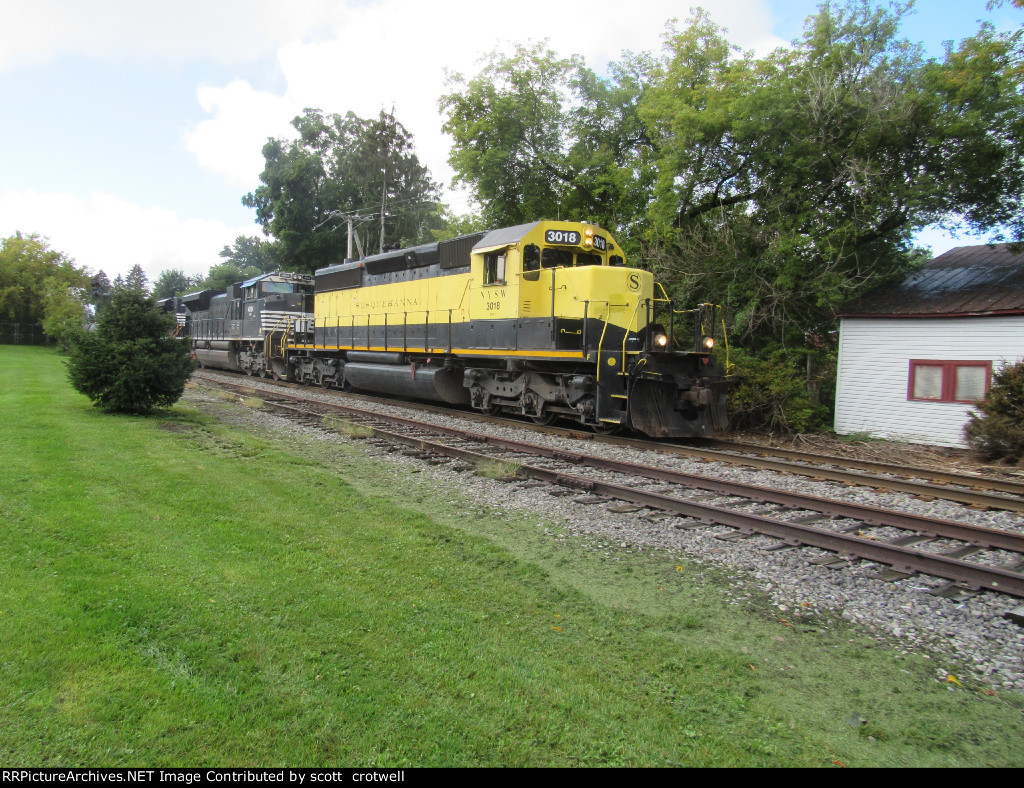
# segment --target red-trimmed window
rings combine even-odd
[[[992,361],[953,361],[931,360],[910,360],[908,392],[908,400],[919,401],[969,403],[984,399],[990,386],[992,369]]]

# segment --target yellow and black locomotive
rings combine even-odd
[[[315,320],[297,316],[265,343],[265,368],[286,370],[291,379],[323,386],[381,392],[471,406],[487,413],[508,412],[545,423],[562,417],[603,432],[629,427],[652,437],[707,436],[726,427],[726,376],[711,354],[714,316],[702,310],[686,313],[688,326],[666,297],[658,298],[652,273],[629,267],[612,236],[594,225],[570,222],[541,221],[375,255],[321,269],[315,273]],[[679,344],[676,334],[688,337]]]

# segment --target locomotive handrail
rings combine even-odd
[[[603,322],[603,328],[599,339],[597,351],[597,370],[595,378],[597,383],[600,383],[600,378],[603,367],[601,360],[601,354],[604,343],[605,336],[608,328],[610,314],[609,312]],[[604,303],[609,306],[609,311],[610,313],[610,304],[606,300]]]
[[[626,359],[626,346],[629,336],[629,332],[632,328],[636,319],[642,300],[649,309],[650,304],[648,299],[642,299],[638,298],[634,307],[633,315],[630,318],[623,336],[622,351],[622,369],[624,374]],[[639,331],[639,324],[637,323],[636,331]]]
[[[264,334],[264,353],[265,359],[271,359],[275,357],[273,354],[273,336],[278,330],[282,330],[281,345],[281,351],[280,358],[286,357],[285,348],[287,334],[292,318],[288,316],[281,316],[271,329]],[[279,329],[282,323],[285,324],[283,329]]]
[[[398,325],[398,320],[393,323],[389,320],[392,315],[402,317],[402,352],[410,352],[408,332],[410,314],[424,313],[424,336],[422,348],[418,347],[412,349],[429,353],[434,349],[431,345],[430,332],[431,327],[430,320],[431,309],[424,309],[400,312],[369,312],[362,315],[350,314],[349,337],[349,349],[372,350],[372,330],[374,326],[383,327],[383,348],[386,352],[391,347],[388,329]],[[341,315],[333,316],[334,326],[330,326],[331,318],[314,318],[314,326],[319,325],[325,329],[323,349],[327,349],[327,329],[333,328],[342,329]],[[447,346],[450,353],[453,347],[452,318],[455,308],[448,308]],[[357,343],[355,320],[357,316],[366,320],[365,325],[360,324],[360,334],[365,327],[365,342]],[[382,322],[373,323],[373,318],[379,318]],[[442,321],[435,321],[435,327]],[[318,347],[314,338],[314,348]],[[339,331],[338,340],[341,348]]]
[[[461,310],[467,294],[470,288],[471,279],[467,279],[463,291],[459,304],[454,308]],[[521,276],[521,272],[519,275]]]

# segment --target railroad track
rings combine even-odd
[[[354,395],[332,392],[345,401],[369,402],[402,407],[409,410],[434,413],[481,423],[512,425],[523,430],[649,451],[656,451],[664,454],[807,477],[817,481],[827,481],[910,494],[924,500],[947,500],[982,509],[1005,510],[1024,514],[1024,484],[987,477],[961,477],[928,469],[888,465],[742,443],[712,440],[711,447],[695,446],[618,436],[600,436],[574,428],[544,426],[498,416],[490,416],[470,411],[458,411],[434,405],[361,394]],[[307,388],[296,384],[261,380],[259,384],[300,392]],[[206,373],[198,373],[197,377],[217,380]],[[246,381],[245,376],[229,375]]]
[[[1024,598],[1024,535],[946,520],[676,471],[629,463],[487,435],[398,416],[387,416],[353,404],[306,400],[300,393],[275,392],[272,399],[251,385],[214,380],[214,384],[261,395],[267,405],[296,418],[320,420],[325,414],[342,413],[381,439],[408,445],[421,457],[451,457],[472,465],[496,459],[515,464],[517,476],[587,495],[590,503],[617,501],[641,509],[687,518],[680,528],[722,525],[733,530],[721,538],[740,539],[756,534],[768,535],[777,541],[766,549],[791,549],[809,546],[829,552],[813,562],[838,566],[861,558],[881,565],[879,579],[903,579],[918,573],[943,578],[951,583],[940,592],[949,596],[985,589]]]
[[[876,475],[890,475],[905,478],[926,479],[938,485],[958,485],[984,491],[995,491],[1017,496],[1024,496],[1024,483],[1009,479],[1002,479],[975,473],[954,473],[921,467],[912,467],[850,457],[812,453],[772,446],[763,446],[749,443],[715,439],[708,442],[708,448],[716,451],[773,457],[803,463],[841,467],[862,471]]]

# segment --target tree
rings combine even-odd
[[[482,218],[494,225],[517,224],[545,216],[557,216],[566,196],[566,187],[573,179],[566,166],[567,140],[572,79],[583,67],[581,57],[559,59],[544,43],[528,47],[517,45],[514,55],[493,52],[479,75],[469,81],[459,74],[451,75],[447,85],[458,89],[440,99],[440,107],[448,117],[443,129],[455,140],[449,160],[456,174],[454,183],[468,184],[481,208]]]
[[[492,54],[476,77],[453,76],[440,104],[454,142],[450,163],[481,205],[483,217],[491,226],[551,217],[591,218],[617,233],[634,261],[653,269],[685,303],[712,302],[729,306],[734,330],[746,344],[801,343],[805,335],[828,333],[841,303],[910,269],[916,260],[911,238],[924,226],[940,223],[987,231],[1003,228],[1024,238],[1024,97],[1022,93],[1022,33],[998,34],[987,26],[939,59],[926,59],[920,47],[899,38],[900,25],[911,3],[878,9],[866,0],[823,4],[794,44],[761,58],[739,52],[706,12],[697,10],[685,26],[669,25],[663,57],[627,54],[599,78],[576,57],[560,58],[543,43]]]
[[[233,261],[228,261],[212,266],[209,270],[207,277],[197,284],[198,289],[223,289],[232,284],[238,283],[259,275],[262,271],[258,268],[253,266],[241,267]]]
[[[827,2],[808,22],[801,40],[760,60],[735,56],[722,31],[699,12],[685,30],[670,34],[665,61],[640,110],[654,140],[658,177],[646,235],[648,253],[657,270],[693,302],[714,299],[734,307],[735,324],[744,342],[801,342],[806,334],[829,331],[841,303],[909,269],[913,265],[912,235],[929,224],[965,222],[976,230],[1008,226],[1019,236],[1024,232],[1024,175],[1019,34],[1002,36],[986,28],[938,61],[925,59],[920,48],[896,37],[908,5],[890,10],[873,8],[864,0],[840,7]]]
[[[84,288],[73,288],[53,278],[46,280],[43,301],[44,316],[42,322],[43,331],[54,340],[62,351],[67,352],[75,336],[84,329],[87,315],[86,306],[86,292]]]
[[[142,268],[139,264],[135,264],[130,270],[124,281],[125,286],[130,289],[134,289],[148,294],[150,290],[147,276]]]
[[[455,214],[447,206],[441,206],[438,212],[441,228],[431,232],[434,241],[450,240],[461,236],[492,229],[493,225],[488,224],[480,215],[472,212],[464,215]]]
[[[188,276],[180,269],[166,269],[159,274],[153,286],[153,297],[158,300],[169,298],[190,292],[198,283],[200,278]]]
[[[309,109],[292,121],[299,135],[293,142],[272,138],[264,147],[265,168],[260,177],[263,185],[243,198],[243,204],[256,210],[258,223],[276,239],[275,254],[278,265],[289,270],[311,272],[320,267],[342,260],[347,255],[349,221],[351,217],[368,251],[426,242],[437,213],[438,188],[413,152],[411,136],[391,114],[382,111],[376,120],[364,120],[353,114],[324,116],[320,110]]]
[[[112,288],[112,284],[104,271],[100,270],[99,273],[90,280],[90,288],[88,302],[93,305],[94,314],[98,315],[110,300]]]
[[[609,227],[628,226],[649,202],[643,184],[649,180],[649,168],[636,157],[646,137],[636,113],[639,98],[646,88],[651,59],[646,56],[627,56],[622,64],[612,65],[610,78],[598,78],[577,55],[561,59],[544,43],[527,46],[519,45],[511,56],[500,50],[490,54],[481,72],[470,80],[456,73],[446,83],[455,90],[440,99],[440,108],[447,118],[443,129],[455,139],[449,161],[456,173],[455,182],[468,184],[481,208],[481,216],[493,227],[546,218],[585,218]]]
[[[277,243],[264,241],[258,237],[237,236],[233,247],[226,245],[219,254],[227,262],[233,263],[241,269],[256,269],[265,274],[279,269]]]
[[[44,316],[44,304],[47,287],[61,285],[73,288],[86,288],[89,282],[88,274],[75,266],[72,260],[62,253],[51,249],[47,240],[36,234],[25,236],[18,233],[0,241],[0,322],[31,324],[42,323]]]
[[[109,303],[99,316],[95,331],[79,332],[72,342],[68,370],[70,380],[75,389],[89,397],[97,407],[109,412],[147,414],[158,408],[169,407],[181,397],[186,381],[194,366],[188,344],[171,336],[175,323],[174,315],[157,309],[154,301],[143,288],[122,284],[114,286]]]

